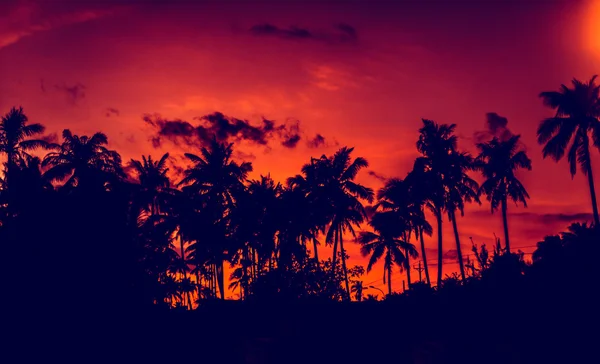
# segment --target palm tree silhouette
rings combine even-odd
[[[351,297],[346,264],[346,255],[343,243],[343,233],[348,231],[354,236],[354,227],[363,222],[366,216],[366,212],[360,200],[372,201],[374,193],[372,189],[359,184],[354,181],[359,171],[368,166],[368,162],[362,157],[358,157],[353,160],[351,156],[354,148],[343,147],[330,157],[323,156],[317,159],[311,159],[311,163],[302,166],[303,175],[299,175],[289,179],[288,183],[292,188],[297,187],[305,191],[307,200],[312,204],[311,209],[318,212],[312,214],[312,222],[306,231],[313,240],[316,254],[316,237],[321,229],[325,228],[326,222],[330,223],[326,235],[326,244],[333,244],[332,274],[335,274],[338,254],[338,244],[340,250],[347,298]]]
[[[343,243],[343,233],[348,231],[355,237],[354,226],[360,226],[366,217],[366,212],[360,200],[363,199],[372,202],[374,193],[372,189],[354,182],[354,180],[361,169],[368,167],[368,161],[360,156],[352,160],[351,154],[355,148],[343,147],[327,160],[325,172],[327,175],[326,188],[329,194],[333,213],[326,240],[333,243],[332,271],[335,271],[338,245],[340,250],[347,297],[351,297],[346,264],[346,255]]]
[[[407,227],[398,223],[397,216],[392,212],[376,212],[369,224],[375,232],[365,231],[360,231],[357,241],[361,244],[361,254],[366,257],[370,255],[369,261],[367,267],[367,272],[370,272],[374,264],[378,262],[380,258],[384,256],[384,271],[383,282],[386,283],[386,276],[387,274],[388,294],[392,294],[392,275],[393,265],[395,264],[399,267],[401,271],[405,268],[406,252],[411,256],[415,258],[419,255],[413,245],[399,238],[406,231]]]
[[[538,140],[539,144],[544,144],[543,153],[544,158],[549,156],[557,161],[563,157],[569,144],[571,144],[567,155],[570,167],[570,172],[573,177],[576,173],[578,162],[584,175],[587,175],[593,211],[595,225],[600,225],[600,219],[598,211],[595,188],[592,170],[590,150],[590,136],[595,147],[600,147],[600,123],[598,119],[600,115],[600,86],[595,83],[597,76],[593,76],[587,83],[573,78],[571,88],[563,84],[558,91],[548,91],[539,93],[545,105],[557,110],[555,116],[544,120],[540,124],[537,131]]]
[[[502,212],[505,240],[505,247],[507,252],[510,253],[509,233],[507,215],[507,204],[508,198],[517,204],[520,202],[526,207],[527,205],[526,200],[529,196],[525,188],[516,176],[515,171],[521,168],[532,170],[531,161],[527,156],[524,150],[519,150],[519,135],[515,135],[505,141],[501,141],[497,138],[493,138],[490,142],[476,144],[481,153],[477,158],[476,166],[482,173],[485,179],[480,188],[479,192],[485,194],[489,202],[490,200],[492,213],[500,206]]]
[[[131,165],[137,174],[140,186],[140,197],[145,206],[148,206],[150,215],[154,215],[160,212],[159,194],[163,191],[170,188],[170,181],[167,175],[169,168],[167,168],[166,163],[169,157],[169,153],[165,153],[159,161],[154,161],[150,155],[146,159],[146,156],[142,156],[142,161],[131,159]]]
[[[448,165],[443,177],[446,193],[446,204],[445,208],[448,214],[449,219],[452,224],[455,238],[457,254],[461,278],[464,282],[466,278],[460,241],[457,224],[456,213],[457,209],[464,217],[464,210],[465,202],[470,202],[474,201],[479,203],[478,192],[479,186],[477,182],[471,178],[466,172],[475,168],[473,159],[468,153],[460,153],[455,151],[450,155],[451,165]]]
[[[413,231],[417,240],[421,237],[421,246],[422,254],[425,254],[424,249],[424,242],[422,238],[423,231],[431,236],[432,228],[425,218],[422,206],[423,203],[418,194],[417,188],[411,183],[416,181],[411,176],[404,180],[398,179],[390,179],[386,183],[377,193],[378,201],[375,207],[395,214],[399,224],[405,224],[407,229],[402,235],[403,240],[409,242]],[[410,256],[405,252],[406,259],[405,264],[407,271],[407,280],[409,289],[411,285],[410,270]]]
[[[438,244],[438,262],[437,283],[440,287],[442,280],[443,247],[442,236],[442,215],[444,210],[448,207],[447,202],[447,187],[445,184],[449,182],[448,176],[452,176],[456,172],[451,170],[455,162],[454,159],[457,152],[457,138],[454,134],[455,124],[448,125],[444,124],[440,125],[430,120],[423,119],[423,126],[419,131],[420,135],[417,144],[417,149],[423,156],[416,159],[414,169],[416,174],[422,178],[422,183],[428,186],[429,192],[429,205],[437,220]]]
[[[210,225],[210,234],[205,234],[203,245],[209,252],[210,260],[214,266],[217,282],[223,300],[225,298],[223,268],[223,264],[226,254],[232,253],[228,248],[229,238],[227,230],[229,215],[235,206],[236,196],[242,193],[245,189],[244,182],[252,168],[251,163],[246,162],[239,164],[231,159],[233,151],[233,144],[223,144],[213,138],[208,147],[202,147],[200,156],[186,152],[185,157],[194,164],[184,171],[184,178],[178,183],[188,195],[196,195],[201,197],[203,213]],[[199,239],[194,239],[194,245],[199,243]]]
[[[102,133],[95,133],[91,137],[74,135],[66,128],[62,133],[63,141],[58,151],[48,153],[43,160],[42,166],[48,168],[43,175],[51,182],[65,181],[63,187],[69,188],[80,187],[105,189],[107,183],[115,182],[125,177],[122,167],[120,154],[107,148],[108,140],[106,135]]]
[[[0,153],[5,153],[7,157],[5,177],[5,186],[9,194],[12,186],[11,175],[15,169],[19,168],[18,164],[26,158],[31,157],[28,152],[41,148],[48,149],[52,147],[51,143],[38,139],[30,139],[32,137],[43,133],[45,129],[43,125],[36,123],[30,124],[28,118],[23,112],[23,107],[16,108],[14,107],[0,119]]]

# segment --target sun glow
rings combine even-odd
[[[585,34],[584,39],[586,47],[596,55],[600,56],[600,0],[592,0],[586,9],[586,15],[584,34]]]

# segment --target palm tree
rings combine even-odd
[[[478,192],[479,187],[477,182],[471,178],[466,172],[475,168],[473,159],[469,154],[465,153],[454,152],[451,156],[451,160],[452,164],[448,166],[447,170],[443,178],[446,192],[446,204],[445,208],[448,214],[449,219],[453,226],[453,230],[455,238],[457,254],[462,281],[466,280],[463,258],[457,224],[456,211],[460,211],[462,217],[464,214],[464,210],[465,202],[470,202],[474,201],[479,203]]]
[[[497,138],[492,139],[490,142],[477,144],[480,154],[477,159],[477,167],[482,173],[485,179],[480,188],[480,192],[486,195],[491,204],[492,214],[500,204],[502,213],[505,239],[505,247],[507,252],[510,253],[509,233],[507,217],[507,204],[508,198],[517,204],[520,202],[526,207],[527,205],[526,200],[529,196],[525,188],[516,176],[515,171],[522,168],[532,170],[531,161],[527,156],[525,151],[519,148],[520,135],[515,135],[505,141],[501,141]]]
[[[355,297],[356,301],[360,302],[362,301],[363,293],[363,281],[355,281],[352,286],[351,289],[351,293],[352,291],[355,295]]]
[[[436,209],[434,204],[435,200],[434,189],[429,188],[431,180],[431,173],[425,170],[416,163],[414,167],[406,176],[405,181],[408,186],[408,195],[410,199],[410,205],[413,206],[414,211],[412,215],[412,225],[415,230],[416,237],[420,240],[421,254],[421,258],[424,263],[424,268],[427,286],[431,285],[424,239],[424,234],[431,236],[433,232],[432,226],[428,222],[425,217],[425,207],[435,214]],[[383,197],[386,198],[385,194]]]
[[[107,148],[108,140],[105,134],[98,132],[90,137],[74,135],[67,128],[62,133],[63,141],[58,151],[47,154],[42,163],[43,167],[48,168],[44,175],[50,182],[65,181],[63,186],[67,188],[81,187],[86,188],[97,188],[104,189],[107,183],[114,182],[125,177],[122,167],[120,154]]]
[[[7,157],[5,176],[5,183],[8,191],[11,190],[10,176],[14,170],[18,168],[19,161],[23,160],[23,158],[29,157],[28,152],[41,148],[47,149],[51,147],[49,143],[43,140],[30,138],[36,135],[42,134],[45,130],[44,126],[38,123],[28,124],[28,118],[23,112],[23,107],[16,108],[14,107],[0,119],[0,153],[5,153]]]
[[[329,195],[332,211],[331,223],[325,240],[333,244],[332,271],[335,272],[338,243],[341,255],[347,298],[350,298],[350,290],[346,264],[346,255],[343,243],[343,233],[348,231],[355,237],[354,226],[358,226],[366,219],[366,212],[360,200],[367,200],[370,204],[373,200],[374,193],[372,189],[359,184],[354,181],[359,171],[364,168],[368,167],[368,161],[360,156],[352,160],[351,155],[354,148],[343,147],[339,150],[324,164],[320,164],[318,168],[326,168],[321,171],[326,175],[325,187]]]
[[[397,222],[397,216],[390,212],[376,212],[369,224],[375,232],[365,231],[360,232],[357,240],[361,245],[361,254],[366,257],[370,255],[369,261],[367,267],[367,272],[370,272],[374,264],[378,262],[380,258],[384,256],[384,271],[383,282],[386,283],[386,276],[387,274],[388,294],[392,294],[392,272],[394,263],[403,271],[407,257],[405,251],[412,257],[417,257],[418,253],[413,245],[399,238],[406,231],[406,226],[400,226]]]
[[[423,177],[422,183],[428,187],[429,191],[428,195],[429,204],[437,220],[438,244],[438,262],[437,283],[440,287],[442,280],[443,245],[442,238],[442,215],[447,206],[447,186],[445,184],[449,182],[448,177],[454,173],[451,169],[454,163],[453,159],[456,153],[457,147],[457,138],[454,134],[455,124],[448,125],[444,124],[440,125],[430,120],[423,119],[423,126],[419,131],[420,135],[417,144],[417,149],[423,156],[416,159],[415,166],[416,173]]]
[[[417,182],[410,176],[403,180],[394,178],[387,181],[383,188],[378,191],[378,202],[374,208],[380,208],[384,211],[388,211],[396,215],[397,223],[406,225],[407,230],[403,232],[402,238],[409,243],[413,231],[417,240],[421,237],[421,248],[425,261],[426,259],[424,244],[422,237],[423,231],[431,236],[431,225],[426,221],[422,206],[423,202],[417,193],[416,188]],[[409,289],[411,284],[409,255],[405,252],[407,258],[405,262],[407,273],[407,278]],[[426,276],[428,279],[428,271]]]
[[[169,168],[167,168],[166,163],[169,157],[169,153],[165,153],[159,161],[154,161],[151,156],[142,156],[142,161],[131,159],[131,165],[137,174],[140,185],[140,192],[141,198],[145,206],[149,206],[149,211],[152,216],[160,212],[159,194],[170,187],[170,181],[167,175]]]
[[[236,197],[240,195],[245,189],[244,182],[252,168],[251,163],[247,162],[239,164],[231,159],[233,152],[233,144],[221,144],[214,137],[209,146],[202,148],[200,156],[189,153],[184,154],[193,165],[184,171],[184,178],[179,182],[185,193],[200,202],[200,207],[207,222],[207,230],[203,236],[194,235],[193,243],[189,248],[197,250],[197,244],[203,244],[208,256],[208,261],[213,265],[222,299],[225,299],[223,269],[223,261],[227,255],[232,253],[228,248],[231,238],[228,234],[230,214],[235,206]]]
[[[319,230],[324,229],[326,222],[330,223],[326,236],[326,244],[333,244],[332,274],[335,274],[338,252],[338,244],[340,249],[347,298],[350,298],[350,290],[346,264],[346,256],[343,244],[343,233],[348,231],[355,237],[354,226],[359,226],[364,220],[366,216],[366,211],[360,200],[372,201],[374,193],[372,189],[359,184],[354,181],[359,171],[369,166],[366,159],[358,157],[353,160],[351,156],[354,148],[343,147],[330,157],[323,156],[317,159],[311,159],[311,163],[304,165],[302,169],[303,175],[290,178],[287,183],[293,187],[299,187],[307,192],[306,198],[317,212],[312,214],[312,228],[308,230],[312,235],[316,254],[316,237]]]
[[[547,91],[540,94],[545,105],[556,110],[555,116],[542,121],[538,127],[537,134],[539,144],[544,144],[543,153],[544,158],[549,156],[557,161],[563,157],[569,144],[568,159],[572,177],[576,174],[578,162],[584,175],[587,175],[593,211],[595,225],[600,225],[600,219],[598,211],[592,168],[590,150],[590,136],[595,147],[600,147],[600,123],[598,119],[600,115],[600,86],[595,83],[597,76],[593,76],[587,83],[573,78],[571,88],[563,84],[558,91]]]

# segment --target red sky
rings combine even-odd
[[[296,173],[310,157],[333,153],[339,145],[352,146],[372,164],[369,169],[383,176],[404,176],[411,166],[421,117],[444,123],[457,123],[461,148],[473,151],[473,133],[485,129],[486,112],[495,112],[508,118],[508,129],[521,136],[533,161],[533,171],[521,176],[532,197],[529,208],[511,208],[510,225],[513,247],[530,247],[546,234],[558,232],[573,219],[589,219],[589,191],[580,173],[572,180],[565,160],[557,164],[541,158],[541,148],[535,143],[535,131],[540,120],[552,114],[538,99],[539,91],[552,90],[574,77],[585,79],[600,71],[600,6],[598,1],[555,0],[425,1],[195,1],[123,1],[109,0],[65,1],[61,0],[7,1],[0,3],[0,111],[5,112],[14,105],[22,105],[32,121],[44,123],[51,133],[70,127],[76,134],[104,131],[125,160],[150,153],[157,156],[167,150],[179,155],[184,151],[166,141],[156,150],[150,141],[154,130],[141,119],[145,113],[159,113],[163,118],[188,120],[217,111],[258,124],[263,117],[283,123],[287,120],[300,120],[302,138],[295,148],[285,148],[275,139],[266,147],[242,141],[238,148],[254,163],[253,177],[270,172],[279,181]],[[490,214],[486,202],[481,207],[470,206],[458,223],[465,254],[470,251],[469,237],[491,245],[494,233],[502,235],[501,216]],[[366,264],[355,245],[349,244],[350,264]],[[365,172],[358,180],[377,189],[382,182]],[[365,283],[381,284],[381,266],[365,277]],[[311,149],[306,142],[318,133],[325,137],[325,145]],[[454,240],[446,222],[445,249],[453,249]],[[435,241],[428,239],[429,259],[435,259]],[[595,159],[595,173],[600,177],[600,154]],[[396,273],[395,287],[400,290],[402,275]]]

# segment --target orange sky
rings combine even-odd
[[[529,208],[511,209],[510,223],[514,248],[534,245],[543,235],[560,231],[573,219],[589,218],[589,195],[585,179],[579,174],[572,181],[565,161],[558,164],[541,158],[541,148],[535,143],[535,130],[541,119],[552,114],[538,99],[539,91],[555,89],[573,77],[588,78],[600,69],[600,2],[570,0],[524,1],[317,1],[124,1],[108,0],[70,1],[56,0],[20,1],[11,0],[0,3],[0,111],[21,104],[32,121],[44,123],[51,133],[70,127],[75,133],[107,132],[111,145],[127,159],[149,153],[156,155],[168,150],[180,155],[184,150],[166,142],[157,150],[151,145],[152,128],[141,120],[144,114],[160,113],[164,118],[189,120],[217,111],[257,123],[264,117],[280,122],[300,120],[302,138],[295,148],[285,148],[272,139],[267,148],[243,141],[238,148],[254,162],[254,177],[269,172],[279,181],[295,173],[312,156],[333,153],[339,145],[351,145],[372,164],[369,169],[383,176],[403,176],[411,166],[421,117],[458,125],[461,148],[473,151],[473,134],[485,128],[485,114],[492,111],[508,118],[508,129],[521,136],[533,161],[533,172],[521,176],[532,197]],[[477,243],[493,241],[493,233],[502,235],[501,216],[489,214],[489,205],[470,206],[458,223],[465,253],[470,253],[470,235]],[[349,244],[350,264],[365,264],[356,245]],[[382,183],[365,171],[358,180],[377,189]],[[326,137],[324,146],[310,148],[306,142],[318,133]],[[381,284],[380,265],[363,280]],[[448,222],[445,227],[446,249],[452,249],[454,242]],[[435,259],[435,241],[428,239],[429,259]],[[595,159],[595,173],[600,177],[600,154]],[[396,278],[395,289],[401,289],[400,278]]]

